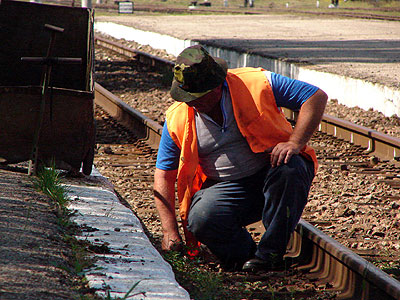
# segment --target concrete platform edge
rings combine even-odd
[[[106,253],[94,254],[96,261],[94,266],[84,272],[90,287],[96,288],[99,295],[105,296],[109,290],[111,297],[124,297],[132,286],[137,285],[129,295],[129,299],[142,300],[190,299],[189,293],[177,283],[171,267],[153,246],[144,232],[140,222],[130,209],[124,206],[119,200],[110,183],[95,168],[91,175],[98,184],[88,185],[65,182],[68,191],[68,195],[71,200],[68,208],[77,212],[71,219],[84,228],[81,236],[75,238],[86,240],[97,246],[107,249]]]

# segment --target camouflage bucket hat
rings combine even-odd
[[[173,99],[182,102],[190,102],[204,95],[224,82],[228,69],[226,61],[222,59],[213,57],[200,45],[196,45],[187,48],[181,52],[177,58],[175,65],[173,69],[174,77],[171,88],[170,93]]]

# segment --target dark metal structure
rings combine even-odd
[[[15,163],[30,160],[35,165],[54,161],[59,168],[75,171],[81,170],[86,174],[90,174],[93,164],[95,136],[94,113],[94,84],[93,80],[94,48],[93,26],[94,20],[93,10],[83,8],[76,8],[15,1],[1,0],[0,5],[0,39],[2,43],[0,50],[0,128],[0,163]]]

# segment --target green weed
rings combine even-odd
[[[199,261],[183,255],[179,252],[173,251],[164,253],[165,260],[170,263],[175,272],[177,279],[181,285],[191,285],[191,297],[197,300],[214,300],[221,299],[221,296],[223,284],[222,276],[209,272],[202,270],[199,266]]]
[[[38,170],[36,178],[33,178],[34,187],[38,190],[49,196],[53,200],[54,200],[56,204],[60,209],[64,210],[70,199],[68,197],[68,189],[61,184],[62,177],[59,172],[55,168],[54,163],[49,167],[42,167]]]
[[[105,300],[125,300],[131,297],[138,296],[136,295],[143,294],[145,297],[145,292],[139,292],[131,295],[131,294],[133,291],[141,281],[141,280],[137,282],[136,282],[122,298],[120,297],[112,297],[110,292],[109,288],[107,289],[106,294]]]
[[[62,184],[62,178],[59,172],[55,169],[55,165],[53,164],[49,167],[40,167],[35,177],[32,178],[35,189],[42,192],[50,197],[56,209],[58,224],[63,231],[63,240],[70,248],[71,252],[69,256],[69,266],[55,266],[79,278],[78,288],[82,291],[88,291],[86,279],[84,276],[84,270],[93,265],[93,261],[90,258],[87,249],[89,242],[77,240],[74,236],[77,232],[77,225],[70,220],[72,213],[67,207],[67,205],[70,200],[68,197],[68,188]],[[91,292],[81,296],[80,300],[100,299]]]

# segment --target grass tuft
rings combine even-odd
[[[182,278],[177,278],[181,285],[186,286],[191,285],[191,297],[197,300],[214,300],[221,299],[222,292],[221,288],[223,285],[223,280],[221,275],[206,271],[200,268],[198,259],[194,259],[183,255],[179,252],[175,251],[171,251],[164,253],[164,259],[171,264],[176,276]]]
[[[67,205],[70,199],[68,197],[68,189],[61,184],[62,178],[60,175],[59,171],[56,170],[54,163],[49,167],[41,167],[37,173],[37,177],[33,179],[34,183],[34,186],[37,190],[41,191],[47,195],[53,200],[54,200],[57,205],[61,209],[66,209],[66,205]]]
[[[37,190],[49,196],[56,208],[57,218],[58,224],[63,232],[63,240],[69,246],[71,253],[69,256],[69,266],[57,266],[58,268],[63,270],[75,277],[79,278],[77,290],[81,293],[80,300],[94,300],[101,299],[88,288],[86,279],[84,276],[84,270],[93,265],[93,260],[89,257],[88,246],[88,242],[79,240],[74,237],[78,232],[78,228],[76,224],[70,220],[71,211],[66,207],[70,200],[68,196],[68,188],[62,184],[62,176],[60,176],[60,172],[55,169],[55,164],[51,164],[50,167],[40,167],[36,176],[32,178],[34,187]]]

